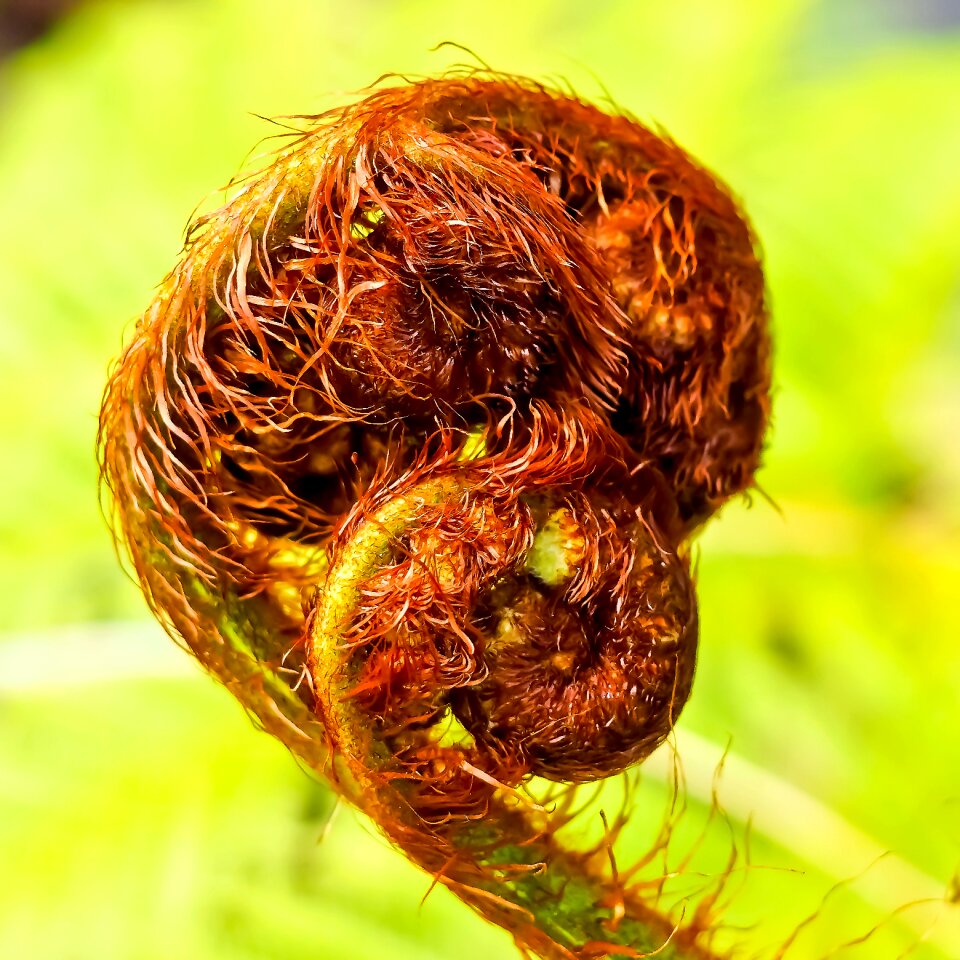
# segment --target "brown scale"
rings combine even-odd
[[[174,327],[178,368],[162,389],[167,417],[159,433],[173,454],[153,469],[172,488],[195,488],[205,496],[181,498],[181,542],[190,551],[235,563],[240,595],[255,595],[274,576],[268,556],[252,553],[234,533],[238,522],[264,536],[321,546],[363,490],[404,472],[436,432],[493,422],[511,410],[510,437],[521,435],[529,403],[552,402],[562,417],[589,406],[625,466],[660,470],[682,522],[671,534],[676,543],[725,499],[749,484],[758,461],[768,405],[768,350],[761,274],[748,227],[727,195],[678,148],[632,121],[528,84],[470,78],[427,82],[375,92],[337,118],[349,163],[322,173],[298,225],[268,251],[250,250],[248,270],[216,268],[194,327]],[[633,627],[604,618],[600,601],[591,615],[555,616],[578,636],[600,630],[628,636]],[[549,634],[549,604],[539,598],[531,612],[530,642]],[[575,659],[575,676],[599,676],[602,657],[588,668]],[[619,534],[624,545],[635,534],[632,519]],[[200,429],[206,448],[186,440]],[[502,441],[488,430],[491,455]],[[643,678],[624,676],[625,691]],[[509,730],[502,716],[491,729]]]
[[[655,459],[676,490],[680,507],[693,525],[748,483],[757,465],[768,402],[768,346],[763,318],[762,279],[749,231],[731,202],[682,151],[629,120],[533,89],[473,81],[432,82],[374,95],[354,110],[365,119],[362,143],[367,146],[350,240],[339,254],[331,242],[344,204],[322,210],[276,252],[270,284],[252,276],[247,283],[258,334],[229,322],[222,327],[223,347],[214,336],[209,362],[245,391],[265,421],[298,417],[281,432],[232,428],[229,414],[218,425],[230,489],[252,480],[250,501],[274,499],[273,507],[253,507],[250,516],[272,533],[310,534],[298,517],[322,512],[335,519],[385,459],[366,455],[329,462],[325,417],[347,417],[370,428],[389,422],[423,437],[437,423],[460,423],[476,415],[477,397],[496,394],[517,399],[587,391],[616,407],[613,424],[642,460]],[[321,364],[317,351],[343,300],[337,283],[346,283],[350,302]],[[388,444],[395,453],[406,445],[395,433]],[[287,503],[300,500],[299,514],[291,517]]]
[[[102,472],[116,507],[117,525],[153,609],[274,735],[348,791],[331,764],[341,731],[328,724],[310,661],[310,625],[326,580],[366,516],[434,476],[458,474],[472,483],[462,500],[422,514],[362,587],[341,650],[357,679],[350,695],[392,757],[369,783],[373,797],[354,796],[417,861],[507,927],[499,908],[463,892],[492,882],[479,866],[486,848],[455,832],[491,812],[526,851],[545,837],[542,856],[562,872],[575,863],[518,811],[500,806],[494,783],[516,785],[531,773],[573,782],[608,776],[643,758],[667,735],[689,695],[696,658],[697,618],[687,539],[724,501],[753,483],[769,414],[770,352],[762,275],[751,230],[728,192],[673,143],[636,122],[519,78],[468,74],[373,90],[353,105],[310,119],[269,167],[239,185],[236,197],[192,226],[187,248],[140,323],[108,386],[101,418]],[[534,573],[525,558],[540,528],[559,508],[570,518],[570,576],[555,584]],[[379,791],[402,781],[413,827]],[[438,731],[454,715],[468,733],[464,744],[444,746]],[[546,950],[544,938],[529,930],[517,938]],[[617,932],[600,924],[588,939],[603,941]]]
[[[634,519],[604,531],[596,545],[598,574],[562,590],[538,586],[531,577],[498,583],[478,616],[486,639],[483,662],[486,679],[454,693],[454,712],[481,745],[501,744],[521,758],[530,772],[559,781],[591,780],[624,770],[650,753],[667,736],[690,693],[696,660],[697,616],[695,592],[683,558],[657,544],[648,526]]]
[[[642,459],[654,457],[677,491],[677,499],[691,527],[706,519],[724,500],[748,486],[759,460],[769,408],[769,342],[765,316],[763,279],[751,231],[728,194],[681,149],[626,117],[607,115],[584,103],[543,93],[517,96],[494,85],[478,89],[466,84],[458,91],[436,91],[436,100],[424,107],[441,128],[499,155],[510,153],[538,174],[546,189],[564,200],[571,215],[601,254],[616,299],[626,315],[630,374],[623,382],[614,424]]]

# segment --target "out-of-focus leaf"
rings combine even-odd
[[[705,534],[699,570],[703,638],[697,688],[681,724],[719,744],[732,735],[736,752],[782,782],[793,783],[926,873],[947,880],[960,857],[960,712],[960,614],[955,595],[960,576],[960,142],[960,33],[888,32],[875,4],[808,0],[663,3],[506,2],[478,5],[327,0],[126,2],[88,4],[45,39],[7,62],[0,77],[0,426],[0,628],[17,631],[142,613],[142,602],[120,573],[95,502],[92,434],[107,363],[177,252],[187,215],[212,188],[227,181],[259,138],[280,130],[255,116],[317,111],[389,70],[433,72],[470,54],[429,48],[445,39],[463,42],[498,68],[569,80],[584,93],[610,96],[645,120],[660,121],[742,195],[766,251],[777,344],[775,425],[761,483],[784,511],[732,504]],[[224,693],[200,681],[146,680],[131,675],[79,689],[0,691],[0,955],[54,958],[510,956],[510,946],[439,890],[417,909],[427,884],[351,815],[341,815],[318,847],[328,800],[274,743],[254,733]],[[830,874],[752,871],[735,920],[815,908]],[[844,932],[881,919],[854,890],[811,931],[822,953]],[[860,954],[885,960],[907,944],[910,928],[896,923]],[[758,862],[802,868],[782,836],[760,836]],[[642,848],[661,809],[651,801],[624,840],[625,850]],[[727,844],[722,832],[707,843],[703,870],[717,870]],[[943,960],[951,952],[927,945],[917,960]],[[130,635],[130,643],[167,644],[165,638]]]

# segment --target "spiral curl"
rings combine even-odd
[[[696,657],[697,615],[688,544],[698,527],[754,477],[769,413],[769,349],[762,275],[751,231],[728,193],[677,146],[639,124],[522,78],[469,72],[374,90],[350,106],[308,119],[264,170],[239,183],[233,199],[191,225],[184,253],[142,319],[107,388],[101,418],[102,472],[122,538],[153,610],[266,728],[370,815],[405,852],[484,915],[511,930],[520,946],[547,957],[640,956],[712,957],[706,910],[684,924],[555,836],[565,814],[530,807],[516,792],[532,775],[571,784],[611,776],[639,762],[668,735],[691,690]]]

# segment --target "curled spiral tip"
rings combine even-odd
[[[692,688],[698,618],[688,539],[725,500],[748,486],[758,465],[769,408],[769,348],[762,278],[751,231],[728,193],[678,147],[640,125],[530,81],[494,73],[466,72],[373,90],[349,106],[309,119],[263,170],[238,183],[230,201],[193,223],[183,255],[143,317],[107,388],[101,418],[101,460],[118,527],[152,608],[261,723],[373,818],[408,855],[484,915],[510,929],[521,947],[547,957],[644,956],[712,958],[704,916],[684,924],[592,857],[569,849],[556,837],[565,813],[535,805],[523,793],[531,776],[568,784],[608,777],[640,761],[668,735]]]

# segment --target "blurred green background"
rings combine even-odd
[[[816,957],[882,923],[873,939],[839,956],[945,958],[960,957],[957,911],[928,903],[891,915],[902,904],[947,894],[960,858],[960,3],[825,0],[631,2],[288,0],[80,3],[26,45],[0,41],[0,716],[0,957],[61,959],[513,957],[509,940],[438,889],[421,904],[430,881],[392,853],[363,819],[334,803],[149,621],[142,599],[121,572],[97,504],[93,436],[107,367],[177,253],[190,211],[245,163],[274,129],[260,117],[317,112],[388,71],[437,72],[467,55],[434,44],[457,40],[500,69],[569,81],[587,98],[605,96],[670,133],[732,185],[753,218],[765,251],[777,346],[775,423],[759,484],[772,500],[731,503],[701,538],[702,649],[697,687],[680,725],[679,750],[688,778],[689,838],[710,807],[713,767],[731,744],[718,794],[730,821],[711,829],[696,870],[715,874],[753,816],[751,867],[738,872],[729,921],[757,926],[736,935],[761,954],[817,906],[830,886],[844,880],[789,957]],[[626,847],[641,850],[660,820],[665,763],[652,763]]]

